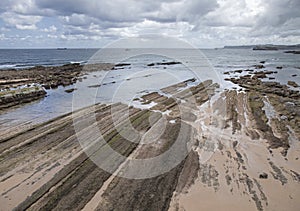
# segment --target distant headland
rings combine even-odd
[[[245,49],[262,50],[300,50],[300,44],[292,45],[278,45],[268,44],[265,44],[261,45],[250,45],[232,46],[224,46],[224,49]]]

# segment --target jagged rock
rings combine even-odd
[[[242,70],[235,70],[234,73],[242,73],[244,71]]]
[[[152,67],[150,66],[161,65],[172,65],[181,64],[181,62],[177,62],[173,61],[174,62],[166,62],[152,63],[151,63],[146,66]]]
[[[49,90],[51,88],[50,85],[51,84],[44,84],[43,86],[44,88]]]
[[[6,108],[24,103],[26,103],[42,98],[46,95],[46,91],[43,88],[39,87],[28,87],[30,88],[25,88],[16,90],[2,91],[0,97],[0,108]]]
[[[287,84],[295,88],[299,87],[299,86],[296,82],[292,81],[288,81],[288,83]]]
[[[296,54],[300,54],[300,51],[298,50],[299,51],[295,50],[293,51],[285,51],[285,53]]]
[[[70,93],[75,92],[73,91],[78,90],[76,88],[73,88],[65,90],[65,92]]]
[[[238,141],[234,141],[233,144],[233,148],[237,148],[236,147],[238,143]]]
[[[257,69],[262,69],[266,67],[263,65],[255,65],[253,66]]]
[[[130,66],[132,64],[126,63],[118,63],[120,64],[116,64],[115,67],[119,67]]]
[[[261,173],[259,176],[260,179],[267,179],[268,178],[268,174],[266,173]]]
[[[67,86],[76,83],[78,77],[83,75],[82,71],[88,72],[86,71],[110,70],[115,66],[112,64],[102,63],[104,64],[89,64],[85,65],[75,64],[68,64],[61,66],[48,67],[40,66],[33,67],[20,70],[11,69],[5,70],[1,70],[1,75],[5,75],[4,80],[0,80],[0,89],[3,89],[7,84],[11,87],[15,85],[15,84],[20,85],[25,85],[31,83],[43,84],[45,89],[56,88],[59,86]],[[120,65],[126,65],[125,63]],[[85,79],[85,77],[82,78]]]

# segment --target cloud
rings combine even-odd
[[[145,0],[141,1],[137,0],[117,0],[113,1],[95,0],[86,1],[84,0],[67,0],[63,1],[57,0],[40,0],[36,2],[38,7],[42,9],[50,9],[56,12],[57,15],[73,18],[83,18],[83,17],[96,19],[103,22],[120,22],[137,23],[141,22],[145,19],[161,22],[172,22],[181,21],[192,22],[216,8],[218,5],[216,0],[202,0],[198,1],[192,0]]]
[[[5,35],[6,34],[1,33],[3,34],[0,34],[0,40],[6,40],[7,39]]]
[[[112,40],[124,37],[137,36],[141,34],[161,34],[184,38],[194,43],[211,43],[217,45],[235,44],[240,42],[244,44],[270,42],[300,42],[300,15],[298,11],[300,0],[142,0],[116,0],[112,1],[102,0],[10,0],[0,2],[0,17],[4,24],[0,24],[0,28],[7,28],[11,31],[0,30],[2,34],[11,33],[15,30],[36,31],[51,34],[51,37],[45,35],[44,39],[49,38],[58,40],[96,40],[107,38]]]
[[[40,31],[42,31],[48,33],[54,33],[58,30],[57,29],[54,25],[50,26],[49,28],[45,28]]]
[[[300,1],[296,0],[289,0],[283,1],[275,0],[271,0],[267,2],[263,1],[260,2],[263,8],[263,12],[259,14],[254,25],[249,32],[250,36],[258,38],[259,37],[275,37],[279,40],[289,40],[295,43],[300,43],[300,15],[299,11],[300,5]],[[275,38],[272,40],[276,40]]]
[[[183,36],[185,30],[191,30],[201,17],[219,6],[216,0],[204,0],[200,1],[186,0],[143,0],[145,1],[129,0],[106,1],[92,0],[87,3],[85,0],[67,0],[62,2],[57,0],[41,0],[37,2],[37,6],[42,9],[50,9],[55,11],[61,21],[64,25],[66,30],[64,34],[66,37],[70,35],[77,35],[114,37],[135,36],[139,34],[156,33],[170,34],[176,36]]]
[[[300,1],[298,0],[288,0],[284,1],[276,0],[270,0],[267,2],[260,3],[264,5],[264,12],[259,19],[258,24],[261,25],[266,26],[266,25],[275,27],[280,26],[284,24],[288,21],[292,19],[300,17],[299,9],[300,7]]]
[[[10,25],[12,25],[16,27],[17,29],[26,30],[33,30],[37,29],[36,24],[43,18],[40,16],[36,16],[24,15],[16,14],[12,12],[3,12],[0,17],[4,20],[3,21]]]
[[[1,1],[0,6],[0,17],[7,25],[12,26],[18,29],[23,30],[36,30],[37,28],[36,24],[42,20],[43,16],[50,15],[49,10],[46,9],[44,10],[39,9],[36,5],[34,0],[12,0],[8,1]]]
[[[93,18],[96,18],[103,21],[122,22],[135,22],[141,20],[141,14],[146,11],[154,9],[154,6],[160,1],[152,1],[120,0],[111,1],[97,0],[91,0],[87,1],[83,0],[67,0],[63,1],[57,0],[40,0],[36,2],[36,3],[39,8],[44,9],[50,9],[55,11],[57,15],[62,16],[70,16],[73,14],[85,14]]]

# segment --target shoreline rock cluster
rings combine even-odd
[[[198,210],[210,208],[217,211],[221,206],[228,210],[233,210],[232,205],[239,201],[236,210],[247,208],[260,211],[278,208],[282,210],[299,205],[298,201],[292,198],[299,196],[299,140],[292,144],[288,141],[299,137],[299,95],[293,97],[266,92],[266,85],[254,74],[251,78],[234,79],[233,82],[242,85],[247,82],[247,91],[226,90],[218,93],[218,86],[211,79],[198,84],[193,78],[145,95],[135,100],[148,107],[143,109],[118,103],[110,105],[98,104],[65,115],[44,123],[0,137],[0,203],[8,209],[25,210],[71,210],[75,209],[92,210],[188,210],[192,206]],[[187,156],[174,168],[160,175],[145,179],[130,179],[122,177],[122,174],[132,167],[132,160],[154,158],[167,151],[176,143],[180,152],[186,152]],[[177,151],[157,165],[150,165],[143,169],[136,169],[150,174],[157,171],[173,157],[178,157]],[[100,153],[108,146],[123,156],[121,160],[110,153],[104,156]],[[110,166],[114,173],[107,172],[92,162],[97,159]],[[104,143],[99,140],[99,131],[103,135]],[[281,204],[276,203],[278,196],[281,200]],[[77,136],[81,136],[81,144],[77,140]],[[217,204],[215,198],[221,199]],[[83,151],[82,146],[88,151]]]
[[[294,54],[300,54],[300,50],[295,50],[291,51],[285,51],[285,53]]]
[[[50,66],[52,67],[39,66],[23,69],[22,70],[14,69],[1,70],[0,83],[0,108],[5,109],[9,108],[13,106],[31,102],[35,100],[40,99],[46,96],[47,92],[44,90],[50,89],[54,89],[60,86],[68,86],[74,84],[78,80],[82,80],[82,76],[88,72],[91,72],[101,70],[110,70],[114,68],[114,65],[106,63],[100,64],[93,64],[81,65],[76,63],[74,64],[68,64],[61,66]],[[75,88],[65,90],[65,92],[70,93],[76,90]],[[30,87],[32,83],[35,84],[34,87]]]
[[[278,82],[272,81],[262,81],[261,79],[268,78],[267,74],[276,74],[276,71],[261,71],[257,72],[251,71],[252,74],[243,75],[236,78],[227,78],[226,80],[238,85],[246,91],[250,107],[254,116],[256,122],[257,128],[268,141],[271,149],[282,148],[282,154],[286,155],[290,145],[288,140],[289,132],[286,126],[288,123],[297,136],[300,137],[300,131],[299,127],[300,123],[300,94],[299,90],[292,89],[288,86],[296,88],[299,87],[297,83],[292,81],[287,82],[289,86],[283,85]],[[264,108],[267,101],[279,115],[279,120],[274,117],[270,120]],[[280,130],[276,132],[272,130],[269,121],[273,121],[272,125]]]
[[[183,64],[181,62],[177,62],[173,61],[171,62],[163,62],[153,63],[147,64],[148,67],[152,67],[158,65],[156,66],[167,65],[172,65]]]
[[[7,91],[4,91],[0,92],[0,109],[3,109],[22,104],[27,103],[43,98],[47,94],[45,90],[41,87],[35,86],[33,87],[25,88]]]
[[[12,129],[0,135],[0,204],[8,210],[73,210],[77,209],[88,210],[202,210],[217,210],[221,207],[225,210],[293,210],[299,207],[300,173],[299,165],[300,133],[300,96],[294,83],[283,85],[277,82],[263,81],[270,74],[276,74],[276,71],[258,70],[239,70],[226,73],[236,75],[226,80],[240,86],[241,90],[219,90],[219,85],[210,80],[199,82],[194,78],[169,86],[135,99],[142,109],[120,103],[110,104],[97,104],[28,128],[16,130]],[[143,169],[138,168],[137,172],[150,174],[158,170],[173,158],[178,158],[178,152],[186,152],[186,157],[174,168],[157,176],[145,179],[129,179],[121,176],[133,165],[132,161],[153,158],[169,151],[175,143],[180,150],[160,161],[158,165],[150,165]],[[98,167],[92,160],[102,161],[111,167],[113,174]],[[119,160],[111,153],[101,154],[108,147],[124,156]],[[99,138],[99,131],[104,139]],[[81,136],[81,143],[76,139]]]
[[[31,68],[19,70],[15,69],[7,70],[2,70],[1,73],[3,73],[1,77],[2,82],[0,85],[2,89],[13,87],[30,83],[37,83],[42,85],[45,89],[56,88],[61,85],[66,86],[70,85],[76,82],[77,78],[82,70],[82,66],[78,64],[69,64],[67,65],[51,67],[38,66]]]
[[[82,65],[75,63],[73,64],[68,64],[60,66],[53,66],[49,67],[43,66],[38,66],[30,68],[20,70],[14,69],[1,70],[0,83],[0,89],[8,89],[11,87],[16,87],[21,85],[25,85],[31,83],[35,83],[39,84],[46,89],[55,88],[59,86],[66,86],[74,84],[77,80],[87,72],[102,70],[110,70],[114,68],[114,64],[105,64],[107,63],[99,64],[92,64]]]

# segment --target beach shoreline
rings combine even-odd
[[[228,80],[240,86],[240,90],[219,90],[219,85],[210,80],[188,86],[192,79],[166,87],[157,92],[153,92],[136,99],[142,107],[138,108],[124,104],[99,104],[90,106],[41,124],[24,129],[0,139],[1,153],[0,176],[0,200],[5,211],[14,208],[21,210],[28,209],[85,209],[86,204],[96,210],[143,208],[166,210],[191,210],[206,209],[217,210],[221,207],[236,209],[246,207],[252,210],[286,209],[293,210],[300,204],[295,199],[299,193],[300,172],[299,165],[299,142],[300,132],[298,127],[300,115],[299,92],[285,85],[261,81],[267,74],[256,70],[251,71],[245,70],[249,75],[242,74],[237,78],[228,78]],[[111,147],[128,158],[118,163],[112,163],[112,168],[115,172],[120,165],[123,172],[130,164],[130,158],[143,159],[156,156],[172,146],[181,127],[186,127],[184,147],[187,151],[187,155],[182,162],[169,172],[143,180],[129,179],[105,171],[97,166],[83,149],[83,145],[95,141],[94,149],[97,144],[97,136],[91,128],[97,124],[104,138]],[[130,130],[120,135],[118,127],[124,128],[126,121],[125,111],[129,113],[130,124],[142,134],[138,142],[131,142],[124,137],[131,134]],[[166,127],[161,137],[153,141],[162,126]],[[80,133],[88,143],[81,143],[76,139]],[[111,112],[113,108],[119,118],[116,124]],[[91,124],[88,117],[95,114],[96,122]],[[81,120],[75,131],[73,124],[76,119]],[[158,167],[154,166],[147,170],[154,173]],[[152,120],[149,125],[150,115]],[[239,205],[235,204],[238,199]]]

